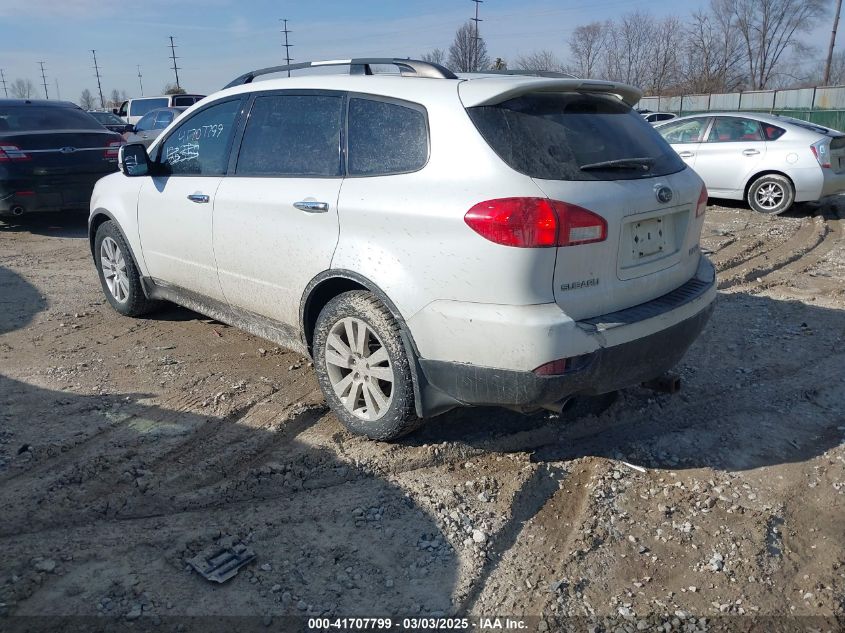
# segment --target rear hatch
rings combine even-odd
[[[694,275],[699,259],[698,238],[704,218],[695,216],[703,184],[653,128],[616,95],[584,90],[553,92],[547,88],[542,92],[525,92],[498,103],[493,99],[466,109],[484,139],[510,167],[531,177],[548,198],[555,202],[558,215],[579,217],[579,227],[568,227],[560,220],[561,231],[572,231],[574,245],[558,247],[553,281],[555,300],[570,317],[580,320],[648,302],[682,285]],[[583,218],[596,217],[595,226],[584,226]]]

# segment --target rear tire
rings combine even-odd
[[[376,440],[394,440],[418,428],[423,422],[415,415],[413,381],[409,361],[400,334],[400,328],[388,310],[368,291],[349,291],[341,294],[329,301],[318,316],[313,337],[314,364],[319,384],[329,406],[349,431]]]
[[[122,315],[133,317],[142,316],[156,307],[157,303],[147,298],[142,287],[139,272],[128,245],[117,225],[112,221],[107,221],[98,226],[94,246],[95,263],[104,293],[111,306]]]
[[[769,215],[778,215],[786,211],[792,206],[795,196],[794,186],[787,177],[777,174],[766,174],[753,181],[748,190],[747,203],[754,211]]]

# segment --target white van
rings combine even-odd
[[[113,112],[120,117],[127,123],[134,125],[146,114],[152,110],[160,108],[175,107],[188,107],[199,101],[205,97],[205,95],[192,94],[175,94],[173,95],[166,95],[131,99],[123,102],[119,109],[114,109]]]

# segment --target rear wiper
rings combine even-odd
[[[649,170],[655,162],[656,158],[646,157],[632,157],[605,161],[587,164],[579,167],[585,171],[593,170],[616,169],[641,169],[645,171]]]

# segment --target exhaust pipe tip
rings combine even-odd
[[[542,408],[553,413],[560,415],[563,413],[574,404],[573,397],[567,397],[559,401],[542,405]]]
[[[21,216],[23,215],[25,211],[23,207],[19,205],[17,205],[11,208],[11,212],[13,216]]]

